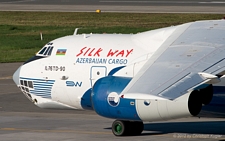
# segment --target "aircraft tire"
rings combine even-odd
[[[115,136],[123,136],[128,135],[129,131],[129,121],[115,120],[112,125],[112,131]]]
[[[134,122],[135,129],[134,132],[135,130],[134,135],[140,135],[142,132],[144,127],[143,122]]]
[[[133,136],[131,135],[140,135],[142,132],[144,127],[143,122],[139,122],[135,121],[136,122],[129,122],[129,130],[130,128],[129,135]]]

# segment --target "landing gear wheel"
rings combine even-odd
[[[134,136],[135,135],[140,135],[142,132],[144,127],[143,122],[134,122],[133,129]]]
[[[119,136],[132,135],[140,135],[142,133],[144,125],[143,126],[143,122],[139,122],[135,121],[133,122],[127,121],[115,120],[112,125],[112,131],[115,136]]]
[[[127,125],[128,121],[115,120],[112,125],[112,131],[115,136],[122,136],[126,135],[127,131],[128,133],[128,127],[127,129],[128,125],[128,123]]]

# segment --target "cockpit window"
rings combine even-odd
[[[51,47],[48,47],[44,54],[45,55],[47,55],[48,52]]]
[[[53,48],[54,47],[51,47],[47,55],[49,55],[50,56],[52,52]]]
[[[52,47],[53,43],[49,43],[45,45],[46,46],[42,48],[39,52],[40,53],[37,53],[38,56],[42,56],[45,57],[46,55],[46,57],[51,55],[52,51],[54,47],[53,46]]]
[[[46,44],[48,45],[52,45],[54,43],[49,42],[51,43]]]
[[[47,47],[45,47],[37,54],[43,54],[45,51]]]
[[[30,62],[44,58],[45,58],[51,55],[52,52],[54,47],[53,44],[54,43],[50,43],[46,44],[37,54],[36,52],[36,55],[31,58],[24,63],[25,64],[29,63]],[[23,83],[25,82],[20,82]]]

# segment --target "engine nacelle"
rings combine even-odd
[[[190,114],[188,106],[188,99],[189,95],[188,93],[184,95],[175,100],[172,101],[167,99],[146,99],[139,99],[136,101],[137,109],[139,116],[143,121],[157,121],[173,119],[185,117],[190,116]]]
[[[207,86],[206,88],[202,89],[199,90],[201,97],[202,104],[206,105],[210,103],[212,99],[213,95],[214,90],[213,92],[213,86],[211,85]]]
[[[196,116],[201,111],[203,100],[202,96],[205,95],[201,92],[206,92],[206,90],[195,90],[187,93],[173,100],[169,100],[165,98],[151,95],[147,94],[135,93],[131,93],[121,94],[121,93],[130,81],[132,79],[125,77],[108,76],[98,80],[95,84],[93,88],[92,97],[92,103],[93,107],[97,114],[105,117],[117,119],[132,120],[153,121],[166,120],[185,117],[193,115]],[[208,86],[207,89],[211,89],[211,86]]]
[[[124,77],[107,76],[98,80],[95,84],[93,88],[92,97],[92,103],[93,107],[97,114],[98,114],[105,117],[117,119],[134,120],[140,120],[137,113],[135,105],[135,100],[133,99],[128,99],[120,98],[119,95],[127,85],[130,82],[131,78],[125,77]]]
[[[191,114],[191,115],[195,116],[199,114],[201,110],[202,106],[202,105],[206,105],[210,103],[212,99],[213,95],[213,87],[212,85],[208,85],[207,87],[197,90],[192,91],[189,97],[188,102],[188,107]]]

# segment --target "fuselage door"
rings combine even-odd
[[[94,83],[100,78],[105,77],[107,74],[107,68],[104,66],[92,66],[91,69],[90,77],[91,87],[93,87]]]

